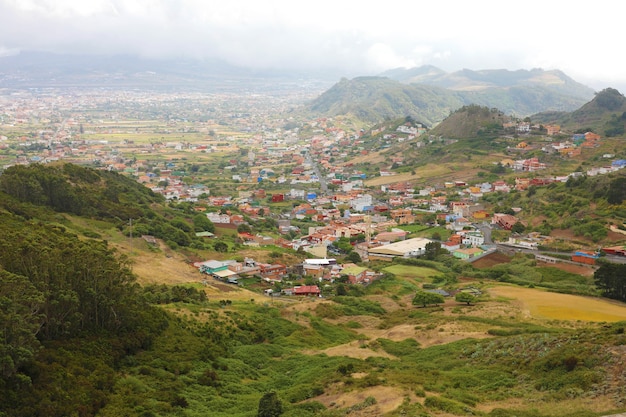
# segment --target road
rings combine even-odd
[[[520,252],[527,253],[536,254],[540,253],[549,256],[561,256],[565,255],[569,257],[574,256],[574,252],[540,251],[498,243],[496,246],[498,251],[511,254]],[[484,237],[486,245],[492,245],[494,244],[491,237],[491,227],[488,223],[484,222],[475,224],[475,227],[480,230]],[[626,257],[613,255],[605,255],[604,259],[610,262],[620,264],[626,264]],[[562,261],[576,264],[580,264],[577,262],[565,260]]]
[[[550,256],[561,256],[565,255],[571,257],[575,252],[565,252],[543,251],[529,249],[503,244],[496,244],[498,251],[509,254],[520,253],[529,253],[534,255],[539,254]],[[613,263],[622,264],[626,264],[626,257],[613,255],[607,255],[601,258]],[[574,264],[581,265],[583,264],[574,261],[561,259],[559,257],[559,262],[571,263]]]
[[[321,172],[317,163],[312,160],[310,153],[306,152],[306,162],[311,165],[312,168],[315,174],[318,178],[320,185],[321,194],[325,196],[328,194],[328,187],[326,181],[326,179],[322,176]]]

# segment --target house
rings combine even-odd
[[[546,125],[544,126],[545,128],[548,136],[552,136],[556,134],[560,133],[560,129],[561,129],[560,125]]]
[[[354,264],[348,264],[341,270],[340,275],[348,275],[348,281],[352,284],[369,284],[367,273],[367,268],[361,267]]]
[[[505,230],[510,230],[519,220],[513,216],[508,214],[498,213],[494,213],[492,220],[492,224],[498,225],[500,227]]]
[[[458,249],[452,252],[453,256],[459,259],[468,260],[481,255],[484,253],[484,250],[480,248],[476,247],[472,248],[462,249]]]
[[[200,272],[210,275],[215,278],[224,281],[231,283],[237,283],[237,279],[238,277],[236,272],[235,272],[228,268],[232,264],[237,262],[235,261],[221,261],[211,260],[203,262],[194,264],[196,266],[200,268]]]
[[[318,286],[313,285],[311,286],[295,286],[292,288],[286,288],[281,291],[286,295],[310,296],[320,296],[321,292]]]
[[[280,264],[259,264],[260,274],[263,279],[267,281],[281,281],[283,277],[287,274],[287,266]]]
[[[231,220],[230,216],[231,215],[212,212],[206,214],[207,217],[212,223],[217,224],[229,224]]]
[[[485,239],[481,232],[469,232],[464,235],[462,242],[464,245],[471,246],[480,246],[484,244]]]

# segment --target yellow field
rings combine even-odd
[[[553,319],[573,321],[577,320],[595,322],[614,322],[626,320],[626,304],[604,299],[546,292],[541,290],[528,288],[509,286],[496,286],[488,291],[494,296],[500,296],[513,299],[520,302],[525,315],[535,318]]]
[[[428,164],[414,170],[415,174],[407,173],[403,173],[391,176],[377,177],[370,179],[364,183],[368,186],[377,186],[401,182],[437,177],[441,179],[461,179],[460,172],[465,176],[472,175],[475,171],[469,163],[467,166],[456,164],[452,167],[451,165],[442,165]]]

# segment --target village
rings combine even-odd
[[[390,167],[376,174],[389,179],[379,187],[368,185],[369,176],[346,161],[376,151],[363,145],[364,130],[348,131],[331,119],[279,121],[270,118],[270,110],[247,113],[257,102],[236,105],[222,97],[160,97],[126,94],[117,103],[121,106],[124,99],[149,108],[161,105],[170,111],[167,117],[137,114],[136,120],[121,120],[112,109],[109,95],[56,97],[19,97],[15,100],[1,102],[0,120],[6,131],[14,130],[13,136],[0,135],[3,169],[17,164],[69,162],[128,175],[171,202],[188,202],[217,226],[235,231],[244,246],[274,246],[307,253],[313,257],[299,265],[265,264],[248,258],[244,262],[208,260],[194,264],[200,272],[229,283],[237,283],[238,276],[257,276],[269,283],[281,282],[287,276],[308,277],[311,285],[282,289],[283,293],[314,295],[317,284],[344,279],[353,284],[369,284],[379,275],[365,266],[370,261],[390,261],[397,257],[407,258],[423,256],[434,242],[455,258],[471,261],[497,250],[498,244],[530,250],[549,245],[550,238],[537,233],[523,234],[525,226],[513,209],[513,213],[495,213],[482,197],[491,193],[511,193],[579,177],[605,174],[625,168],[626,161],[604,154],[605,163],[582,172],[537,176],[548,167],[539,157],[502,159],[497,164],[516,173],[514,180],[476,181],[457,180],[437,182],[419,187],[409,181],[394,181],[394,168],[402,165],[402,155],[392,158]],[[539,127],[520,122],[511,126],[519,137],[509,153],[516,157],[538,148],[546,155],[556,154],[566,158],[579,155],[582,150],[596,146],[603,139],[595,133],[575,134],[562,141],[546,141],[540,148],[523,137]],[[420,123],[405,123],[389,134],[381,127],[366,133],[380,136],[379,149],[388,148],[393,143],[411,143],[415,148],[426,147],[434,141]],[[248,223],[266,218],[276,221],[276,231],[255,233]],[[593,264],[599,253],[581,248],[571,259],[586,264]],[[408,226],[417,224],[437,231],[427,237],[410,237]],[[334,258],[343,258],[348,251],[338,249],[347,241],[355,255],[351,262],[337,263]],[[506,241],[494,242],[491,237],[491,229],[512,231]],[[209,105],[220,110],[208,117],[202,117],[196,106]],[[563,135],[558,126],[546,126],[546,136]],[[184,99],[189,101],[182,110],[172,105]],[[204,231],[202,237],[210,240],[215,235]],[[223,120],[235,121],[226,130]]]

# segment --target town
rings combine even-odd
[[[524,157],[529,151],[538,151],[547,158],[571,158],[597,146],[603,139],[592,131],[584,134],[561,132],[559,126],[535,126],[527,120],[506,124],[507,157],[492,162],[493,170],[513,172],[509,179],[455,178],[448,174],[431,179],[415,174],[407,177],[402,154],[386,158],[384,166],[376,171],[361,169],[368,157],[399,143],[415,149],[451,145],[456,141],[431,136],[422,124],[411,119],[396,126],[357,127],[349,119],[307,118],[294,109],[307,97],[295,96],[246,96],[99,91],[43,92],[29,91],[0,96],[0,159],[3,169],[20,164],[67,162],[128,175],[171,202],[192,204],[194,212],[202,213],[220,230],[232,230],[243,247],[271,246],[308,253],[311,257],[299,265],[269,264],[246,258],[238,261],[210,259],[194,263],[200,272],[230,283],[236,283],[239,275],[257,276],[272,284],[289,275],[313,278],[309,283],[334,282],[342,277],[351,283],[367,284],[381,275],[367,268],[367,261],[424,256],[436,246],[458,259],[473,261],[504,247],[534,251],[554,245],[554,238],[537,232],[524,233],[528,225],[517,215],[521,209],[513,207],[510,212],[497,212],[485,196],[546,186],[580,177],[606,174],[625,168],[626,161],[605,153],[600,162],[583,170],[546,174],[549,165],[536,156]],[[569,251],[571,261],[593,265],[600,254],[597,248],[577,247]],[[285,294],[320,294],[311,285],[283,290]],[[623,246],[603,248],[605,253],[623,256]],[[251,225],[267,220],[274,226],[261,231]],[[216,234],[201,232],[209,243]],[[557,260],[538,254],[545,263]],[[337,264],[335,258],[347,260]]]

